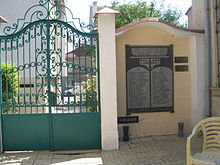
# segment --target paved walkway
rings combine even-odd
[[[120,150],[114,151],[96,151],[84,153],[82,152],[22,152],[18,152],[4,153],[0,155],[0,164],[3,165],[51,165],[84,165],[82,164],[91,165],[146,165],[185,165],[185,144],[186,138],[179,138],[173,135],[171,136],[162,136],[144,137],[134,138],[127,142],[120,142]]]

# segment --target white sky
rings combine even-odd
[[[89,16],[89,14],[90,4],[91,6],[94,0],[67,0],[67,5],[71,10],[75,18],[80,18],[81,20],[81,22],[88,24]],[[186,20],[187,18],[185,15],[186,12],[191,5],[192,4],[191,1],[193,0],[155,0],[156,2],[165,1],[167,5],[168,4],[169,4],[177,8],[182,11],[182,12],[184,16],[181,20]],[[106,6],[110,5],[112,0],[96,0],[98,4],[98,6]],[[130,2],[133,0],[119,0],[117,1],[124,2]],[[150,2],[150,0],[145,0],[148,2]]]

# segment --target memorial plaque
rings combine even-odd
[[[34,87],[34,84],[20,84],[20,88],[30,87]]]
[[[126,116],[124,117],[118,117],[118,124],[131,123],[138,123],[139,121],[139,116]]]
[[[175,63],[188,63],[188,57],[175,57]]]
[[[127,114],[133,113],[148,112],[161,112],[168,111],[173,112],[173,49],[172,45],[170,46],[132,46],[126,45],[126,69],[127,103]]]
[[[128,108],[149,108],[150,106],[150,94],[149,72],[147,69],[139,67],[137,67],[130,69],[127,73],[127,83],[129,88],[127,89],[128,95]]]
[[[175,71],[178,72],[187,72],[188,70],[188,65],[176,65],[175,67]]]
[[[152,87],[151,98],[151,106],[154,107],[168,107],[172,106],[172,70],[166,67],[158,67],[151,71],[151,81]]]

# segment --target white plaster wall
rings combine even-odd
[[[205,118],[205,113],[207,108],[208,109],[209,107],[209,88],[208,81],[209,83],[208,74],[209,74],[208,70],[209,70],[207,62],[208,62],[207,58],[205,54],[205,40],[204,36],[200,35],[195,35],[190,38],[190,53],[193,54],[191,60],[192,60],[191,64],[192,72],[192,120],[191,118],[192,123],[192,127],[199,121]]]
[[[193,29],[204,29],[205,22],[204,5],[204,0],[192,0],[192,7],[190,12],[188,12],[188,28]]]

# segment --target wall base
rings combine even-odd
[[[214,87],[216,88],[211,88],[211,96],[212,110],[211,108],[212,112],[212,116],[216,117],[220,117],[220,108],[219,110],[220,104],[220,87]]]

